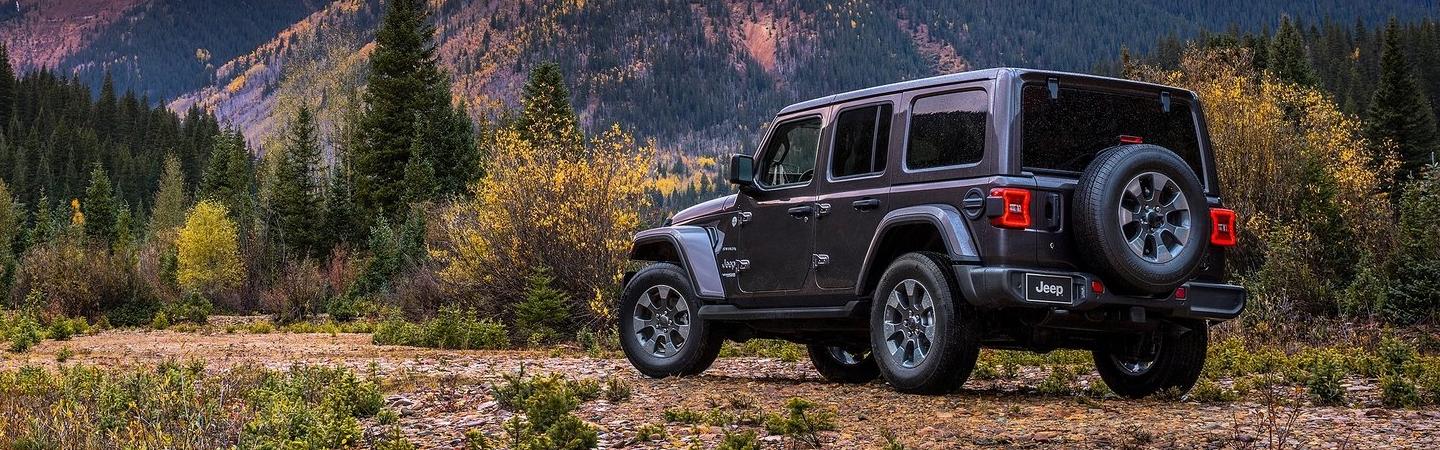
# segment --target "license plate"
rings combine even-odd
[[[1025,274],[1026,281],[1025,285],[1026,291],[1025,298],[1029,301],[1070,304],[1072,303],[1072,278],[1070,277],[1036,274]]]

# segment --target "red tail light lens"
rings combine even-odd
[[[991,221],[992,225],[1003,228],[1022,229],[1028,228],[1031,224],[1030,206],[1031,192],[1025,189],[1007,188],[996,188],[991,190],[990,195],[991,199],[998,199],[1002,207],[998,214],[991,213]]]
[[[1143,138],[1138,136],[1124,135],[1119,136],[1119,141],[1123,144],[1143,144]]]
[[[1210,216],[1212,227],[1210,239],[1212,245],[1227,247],[1236,245],[1237,241],[1236,218],[1236,214],[1233,210],[1221,208],[1215,208],[1210,210]]]

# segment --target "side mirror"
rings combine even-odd
[[[754,160],[752,156],[741,154],[736,154],[731,157],[729,175],[729,181],[736,186],[743,192],[747,193],[755,187],[755,179]]]

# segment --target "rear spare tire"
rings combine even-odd
[[[1114,147],[1101,152],[1082,174],[1075,190],[1071,218],[1080,255],[1111,289],[1119,293],[1139,295],[1161,295],[1169,293],[1193,276],[1208,249],[1209,216],[1207,203],[1198,177],[1184,161],[1172,151],[1155,145],[1135,144]]]

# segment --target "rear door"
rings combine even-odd
[[[895,106],[891,98],[865,100],[836,108],[826,159],[825,176],[816,202],[820,215],[816,222],[815,253],[814,258],[816,285],[823,290],[852,289],[862,268],[868,245],[886,211],[883,204],[890,185],[885,175],[891,165],[888,160],[895,120]]]

